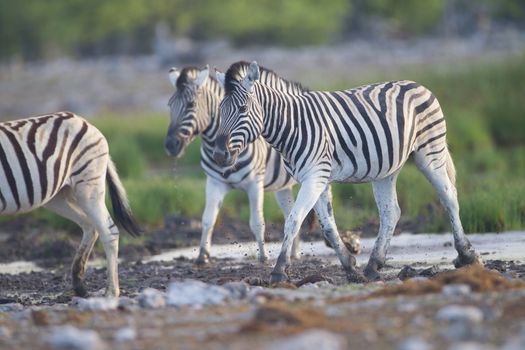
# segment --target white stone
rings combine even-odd
[[[433,348],[427,341],[419,337],[414,336],[412,337],[407,338],[399,344],[398,349],[399,350],[429,350]]]
[[[454,343],[447,349],[450,350],[496,350],[497,348],[493,346],[488,344],[484,344],[477,342],[456,342],[458,343]],[[524,348],[519,348],[522,349]]]
[[[0,305],[0,312],[17,312],[23,310],[24,306],[22,304],[16,303],[10,303],[6,304]]]
[[[450,322],[469,322],[475,324],[483,322],[483,312],[478,308],[474,306],[453,305],[449,305],[440,309],[437,313],[436,318],[439,320]]]
[[[223,304],[231,297],[231,293],[225,288],[219,286],[207,284],[203,282],[195,280],[187,280],[183,281],[170,283],[167,294],[167,304],[171,306],[188,306],[199,307],[203,305],[212,305]]]
[[[317,329],[312,329],[299,334],[278,340],[265,347],[265,349],[270,350],[317,350],[321,349],[326,350],[341,350],[347,348],[347,344],[345,339],[339,335],[325,330]]]
[[[11,330],[5,326],[0,326],[0,340],[4,340],[10,338],[12,334]]]
[[[117,330],[114,335],[114,340],[118,342],[132,341],[136,339],[137,335],[135,329],[131,327],[124,327]]]
[[[222,287],[227,289],[230,293],[232,298],[237,299],[243,299],[247,297],[249,290],[250,292],[250,287],[247,283],[243,282],[230,282],[223,285],[222,286]]]
[[[100,350],[106,348],[99,336],[98,333],[92,330],[81,329],[68,325],[67,326],[55,327],[52,329],[51,333],[46,336],[44,340],[46,343],[50,344],[52,348],[57,349],[93,350]]]
[[[107,297],[109,298],[101,297],[92,297],[87,299],[78,297],[74,297],[71,303],[73,307],[81,311],[108,311],[117,309],[119,305],[119,299],[114,297]]]
[[[140,306],[144,308],[148,308],[152,309],[166,307],[166,297],[164,293],[156,289],[150,288],[145,288],[139,295],[137,299]]]
[[[471,288],[469,285],[463,284],[449,284],[451,285],[447,285],[443,286],[442,290],[442,294],[445,296],[458,296],[467,295],[471,293]]]

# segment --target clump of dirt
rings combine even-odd
[[[422,281],[407,280],[398,285],[389,285],[382,289],[371,294],[371,297],[398,295],[414,295],[430,293],[439,293],[444,285],[453,284],[464,284],[469,285],[472,290],[476,292],[497,291],[525,288],[525,281],[514,279],[508,279],[499,272],[494,270],[489,270],[478,264],[450,271],[446,271],[438,274],[430,279]]]
[[[256,332],[277,331],[285,333],[295,333],[309,328],[326,327],[325,325],[335,323],[328,319],[324,313],[319,310],[311,308],[291,308],[289,304],[282,302],[272,302],[257,308],[252,319],[246,323],[241,327],[240,332]]]
[[[432,277],[436,275],[439,271],[438,267],[436,266],[432,266],[428,268],[424,269],[418,269],[414,268],[409,265],[407,265],[402,268],[398,274],[398,278],[403,281],[414,277]]]
[[[360,235],[351,231],[346,230],[339,233],[340,237],[348,251],[353,254],[359,254],[361,250]],[[332,248],[333,248],[331,244],[326,238],[327,237],[323,237],[325,243],[327,247]]]

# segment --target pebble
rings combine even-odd
[[[448,305],[438,310],[436,317],[439,320],[443,320],[449,322],[469,322],[474,324],[481,323],[483,319],[483,312],[478,308],[474,306],[452,305]]]
[[[407,338],[399,344],[398,349],[399,350],[429,350],[433,348],[430,343],[427,342],[427,341],[420,337],[413,336]]]
[[[11,337],[12,333],[12,331],[8,328],[5,326],[0,326],[0,340],[5,340]]]
[[[166,297],[164,293],[156,289],[152,288],[146,288],[141,292],[137,298],[139,305],[143,308],[153,309],[165,307],[166,305]]]
[[[447,322],[447,326],[443,331],[443,335],[450,340],[467,340],[478,337],[483,332],[480,332],[479,325],[483,320],[483,312],[478,308],[473,306],[449,305],[442,308],[437,312],[436,319]]]
[[[138,302],[136,299],[134,299],[127,297],[120,297],[118,301],[118,308],[122,310],[132,310],[137,308]]]
[[[454,343],[447,349],[450,350],[496,350],[497,348],[489,344],[484,344],[477,342],[456,342],[458,343]]]
[[[231,296],[231,294],[229,290],[223,287],[207,284],[203,282],[195,280],[183,280],[185,281],[173,282],[169,285],[167,295],[167,304],[171,306],[187,306],[200,307],[203,305],[216,305],[225,303]]]
[[[327,350],[341,350],[347,348],[346,340],[342,336],[325,330],[317,329],[312,329],[296,335],[276,341],[264,348],[270,350],[316,350],[320,349]]]
[[[6,304],[0,305],[0,312],[15,312],[22,311],[24,307],[22,304],[16,303],[10,303]]]
[[[471,293],[471,288],[469,285],[463,284],[451,284],[443,286],[442,290],[442,294],[445,296],[460,296],[467,295]]]
[[[98,333],[93,330],[83,329],[79,329],[69,325],[58,327],[53,328],[50,334],[45,337],[44,341],[49,344],[52,348],[57,349],[91,350],[100,350],[106,348],[98,334]]]
[[[250,287],[247,283],[243,282],[230,282],[223,285],[221,286],[226,289],[230,292],[232,298],[235,299],[243,299],[247,297],[249,290],[250,292]]]
[[[103,311],[116,310],[119,305],[119,299],[112,297],[107,298],[105,297],[92,297],[87,299],[78,297],[74,297],[71,302],[72,306],[80,311]]]
[[[135,340],[137,336],[136,331],[134,328],[130,327],[124,327],[117,330],[114,335],[114,340],[118,342],[122,342],[131,341]]]

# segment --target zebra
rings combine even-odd
[[[106,180],[116,220],[130,233],[136,235],[142,231],[132,215],[125,190],[109,155],[107,141],[100,131],[81,117],[71,112],[57,112],[57,113],[10,121],[0,123],[0,214],[16,214],[29,212],[39,207],[44,207],[76,223],[82,228],[83,236],[72,263],[71,271],[73,288],[76,295],[84,297],[88,295],[84,280],[86,262],[99,235],[103,243],[107,262],[107,296],[118,296],[120,292],[118,278],[118,247],[119,231],[112,219],[105,204]]]
[[[225,74],[217,72],[217,79],[225,88],[225,95],[220,105],[220,124],[217,134],[214,158],[220,165],[234,165],[243,149],[261,135],[283,155],[286,169],[301,185],[294,207],[285,222],[284,230],[285,236],[277,262],[271,274],[271,283],[287,280],[286,270],[290,263],[290,244],[307,212],[314,207],[327,239],[331,242],[350,281],[357,282],[380,279],[379,270],[384,266],[389,243],[400,215],[395,186],[398,174],[410,154],[414,155],[415,164],[435,188],[449,216],[458,257],[453,261],[456,267],[483,262],[464,233],[460,219],[455,180],[455,169],[446,141],[446,127],[442,110],[435,96],[426,88],[412,81],[395,81],[368,85],[348,90],[327,92],[309,91],[293,95],[276,90],[259,81],[262,75],[278,75],[258,65],[256,61],[249,63],[240,61],[231,65]],[[345,249],[337,233],[332,207],[332,197],[326,186],[332,182],[360,183],[371,182],[380,217],[379,233],[363,275],[357,270],[355,258]]]
[[[172,67],[169,72],[169,79],[175,90],[168,103],[170,110],[170,123],[165,140],[165,150],[169,156],[180,158],[187,147],[198,135],[202,135],[201,152],[201,165],[207,177],[206,184],[206,203],[202,218],[202,233],[199,252],[196,263],[200,265],[209,263],[212,235],[217,216],[224,197],[231,189],[240,189],[248,193],[250,209],[250,227],[258,243],[258,256],[260,263],[268,260],[264,240],[265,224],[263,214],[263,203],[264,191],[274,192],[278,204],[286,217],[290,211],[294,201],[291,188],[296,183],[284,169],[282,157],[261,138],[249,145],[239,157],[239,163],[234,167],[218,165],[213,159],[213,152],[217,129],[219,124],[218,107],[224,93],[222,88],[215,78],[209,76],[209,66],[205,68],[186,67],[181,70]],[[279,86],[271,81],[265,81],[271,86],[285,90],[290,93],[297,93],[299,90],[293,86]],[[300,255],[299,242],[299,235],[292,246],[292,256],[297,259]]]

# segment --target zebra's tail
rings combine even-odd
[[[446,169],[448,177],[454,186],[456,185],[456,171],[451,155],[449,150],[447,149]]]
[[[114,214],[116,221],[129,233],[133,236],[137,236],[141,234],[142,230],[134,218],[131,211],[126,192],[121,182],[114,164],[112,160],[109,159],[106,177]]]

